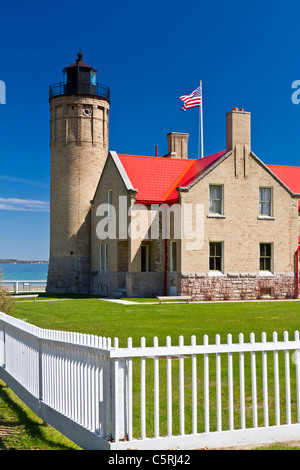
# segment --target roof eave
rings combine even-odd
[[[253,151],[250,151],[250,155],[270,174],[282,187],[288,191],[291,196],[296,198],[300,198],[300,194],[298,193],[294,193],[278,176],[265,164],[255,155]]]
[[[134,188],[132,184],[120,159],[116,151],[110,151],[109,153],[114,162],[119,173],[128,191],[136,192],[137,194],[138,190]]]

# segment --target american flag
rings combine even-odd
[[[200,107],[202,102],[202,84],[200,84],[200,86],[190,94],[188,95],[183,95],[179,97],[184,103],[182,109],[184,112],[187,109],[195,107]]]

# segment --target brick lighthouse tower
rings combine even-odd
[[[108,153],[109,129],[109,114],[110,94],[109,87],[97,84],[97,71],[82,61],[82,53],[79,52],[76,61],[64,69],[64,81],[49,87],[50,120],[51,179],[50,192],[50,258],[47,285],[47,293],[88,293],[90,289],[90,245],[91,235],[90,202],[93,198]]]

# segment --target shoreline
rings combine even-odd
[[[0,259],[0,264],[49,264],[49,261],[41,261],[23,260],[5,259]]]

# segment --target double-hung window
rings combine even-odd
[[[270,243],[260,243],[260,271],[272,271],[272,244]]]
[[[221,242],[210,242],[209,247],[209,270],[212,271],[217,271],[221,272],[223,268],[223,243]]]
[[[260,216],[267,216],[271,217],[272,215],[272,188],[268,187],[260,187],[259,190],[259,212]]]
[[[211,214],[215,214],[222,215],[223,213],[223,186],[221,185],[210,185],[209,188],[209,213]]]

